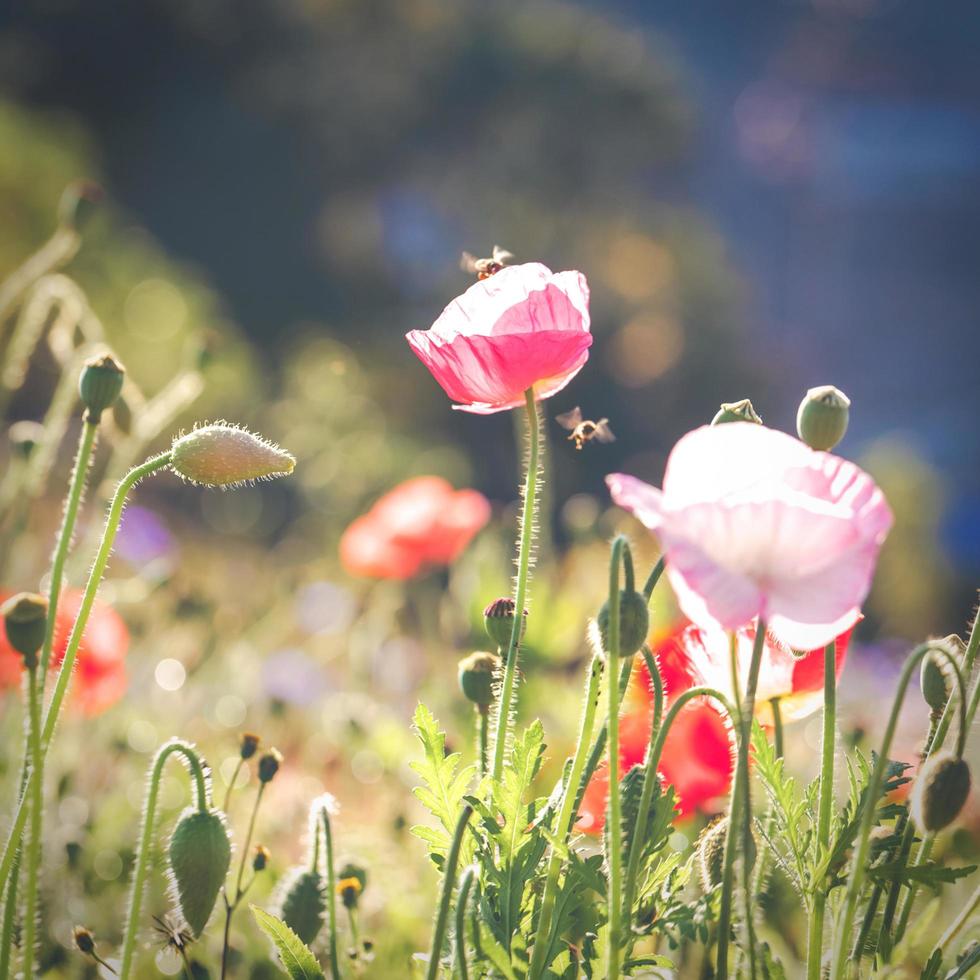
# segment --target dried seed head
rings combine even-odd
[[[300,866],[294,870],[284,884],[279,918],[294,931],[303,943],[310,945],[320,932],[326,907],[323,883],[319,873]]]
[[[515,600],[506,596],[493,601],[485,608],[484,613],[485,626],[488,634],[498,648],[506,649],[509,645],[513,629],[516,605]],[[523,621],[518,642],[522,639],[526,630],[527,612],[525,608]]]
[[[23,656],[25,664],[29,668],[37,665],[37,653],[43,645],[45,635],[48,607],[47,599],[37,593],[19,593],[9,599],[0,606],[0,614],[4,619],[6,635],[11,646]]]
[[[110,355],[106,354],[88,360],[83,367],[79,380],[79,393],[86,410],[86,420],[96,424],[100,421],[102,413],[113,406],[121,393],[126,370]]]
[[[273,748],[260,757],[258,765],[258,775],[260,782],[264,784],[271,782],[279,770],[282,762],[283,757],[279,751]]]
[[[240,756],[242,760],[247,760],[254,756],[261,742],[260,736],[256,734],[245,732],[240,736]]]
[[[815,450],[830,451],[841,441],[848,427],[850,399],[842,392],[830,384],[809,389],[799,408],[797,418],[797,430],[801,440]]]
[[[920,828],[930,832],[936,832],[946,827],[956,819],[963,807],[969,794],[971,783],[970,769],[965,761],[948,752],[939,752],[926,761],[916,778],[911,797],[911,805],[913,818]]]
[[[622,589],[620,595],[619,656],[630,657],[637,653],[646,641],[649,630],[649,612],[646,597],[635,591]],[[609,608],[607,600],[600,609],[597,621],[602,649],[608,653]]]
[[[270,479],[291,473],[295,465],[295,457],[274,444],[240,427],[223,422],[201,426],[174,440],[171,451],[171,468],[179,475],[193,483],[213,487],[232,487],[258,480]]]
[[[491,653],[478,651],[460,660],[458,667],[458,681],[464,696],[484,712],[494,701],[493,682],[501,663],[500,657]]]
[[[92,932],[83,926],[75,926],[73,932],[73,940],[77,949],[84,954],[91,955],[95,952],[95,941]]]
[[[206,925],[225,879],[230,862],[231,846],[223,815],[214,810],[203,812],[189,808],[177,823],[169,844],[169,857],[173,883],[173,893],[182,915],[193,934],[199,936]]]
[[[258,872],[263,871],[267,866],[271,856],[269,851],[263,844],[259,844],[255,847],[252,865],[253,871]]]
[[[732,403],[722,403],[718,411],[710,424],[715,425],[741,421],[762,424],[762,419],[756,412],[750,400],[746,398]]]

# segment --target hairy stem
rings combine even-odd
[[[332,830],[328,808],[325,806],[321,808],[321,819],[323,828],[325,849],[327,889],[326,899],[327,903],[329,942],[330,946],[329,955],[331,974],[332,980],[340,980],[340,973],[338,953],[338,937],[336,907],[336,885],[334,859],[334,852]]]
[[[472,807],[467,805],[462,808],[456,826],[444,868],[441,895],[434,926],[427,971],[427,980],[437,980],[440,970],[441,956],[447,929],[458,861],[464,834],[469,820],[473,812]]]
[[[460,980],[469,980],[469,974],[466,956],[466,938],[465,934],[466,916],[470,893],[479,873],[479,867],[471,865],[464,870],[461,877],[456,906],[455,961]]]
[[[22,972],[26,980],[33,980],[37,935],[37,905],[40,852],[40,840],[33,835],[40,830],[42,805],[41,780],[35,777],[31,781],[30,802],[32,834],[26,849],[27,862],[24,895],[22,954]],[[40,771],[41,759],[40,732],[40,698],[37,661],[35,660],[28,673],[29,739],[32,773],[36,774]]]

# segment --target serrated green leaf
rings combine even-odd
[[[324,980],[324,974],[311,951],[287,925],[275,916],[252,904],[250,908],[258,925],[274,944],[278,953],[282,967],[292,980]]]

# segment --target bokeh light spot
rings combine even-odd
[[[172,692],[181,689],[186,679],[186,670],[181,662],[172,658],[165,658],[157,664],[154,674],[156,682],[163,690]]]

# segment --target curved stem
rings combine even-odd
[[[244,760],[240,755],[231,778],[227,786],[222,809],[227,816],[229,812],[230,803],[233,791],[235,789],[238,778],[244,764]]]
[[[736,846],[736,836],[741,830],[743,857],[743,876],[746,906],[747,941],[751,975],[755,977],[755,957],[751,901],[751,870],[746,859],[751,843],[751,802],[749,788],[749,748],[756,690],[765,640],[766,623],[760,618],[757,624],[744,698],[738,712],[738,740],[736,766],[724,856],[721,903],[719,918],[717,973],[718,980],[726,980],[728,973],[728,956],[730,941],[732,900]],[[733,683],[737,683],[738,675],[737,670],[733,675]]]
[[[836,739],[836,641],[826,644],[824,652],[824,706],[821,763],[818,804],[817,839],[818,853],[822,856],[829,847],[834,793],[834,774]],[[827,890],[824,882],[815,882],[808,928],[807,953],[807,980],[820,980],[823,953],[823,937]]]
[[[607,850],[606,858],[607,870],[608,942],[606,980],[618,980],[620,971],[622,900],[622,836],[621,795],[619,781],[619,718],[620,702],[618,685],[614,683],[615,669],[620,657],[620,597],[619,572],[621,556],[629,550],[625,540],[621,535],[613,541],[610,565],[609,582],[607,641],[606,655],[609,663],[607,691],[608,703],[607,724],[608,728],[607,751],[609,781],[606,830]]]
[[[662,575],[665,569],[665,559],[662,555],[652,570],[643,588],[643,594],[649,603],[654,590]]]
[[[831,965],[830,980],[842,980],[857,903],[864,882],[868,861],[870,834],[878,808],[877,803],[899,714],[912,673],[926,654],[932,652],[941,655],[954,667],[960,688],[960,739],[965,738],[965,703],[963,699],[962,674],[954,659],[946,650],[927,642],[916,647],[906,660],[902,670],[884,735],[863,800],[861,821],[849,871],[847,888],[835,932]]]
[[[2,924],[2,932],[0,932],[0,977],[7,977],[12,976],[11,959],[16,916],[18,879],[21,856],[20,849],[17,848],[12,870],[4,899],[4,908]]]
[[[498,705],[497,726],[493,770],[493,780],[499,781],[502,774],[513,705],[514,685],[519,644],[525,623],[524,614],[534,531],[535,507],[540,459],[540,435],[537,409],[533,388],[529,388],[525,393],[529,442],[529,454],[524,489],[524,502],[521,522],[515,600],[514,622],[506,654],[504,674]]]
[[[31,782],[30,804],[31,814],[31,835],[27,843],[26,852],[27,861],[25,886],[22,949],[22,972],[26,980],[34,980],[34,960],[36,953],[38,880],[41,848],[39,837],[41,822],[42,798],[42,781],[35,777]],[[28,670],[29,738],[32,773],[39,773],[41,764],[40,733],[40,697],[37,661]]]
[[[555,840],[560,847],[552,843],[544,890],[528,973],[529,980],[536,980],[546,966],[547,954],[551,945],[551,926],[557,895],[560,872],[564,861],[563,851],[572,828],[578,787],[584,765],[599,698],[599,684],[603,669],[602,658],[597,654],[592,660],[587,681],[579,733],[573,758],[555,828]]]
[[[456,871],[464,833],[473,811],[472,806],[463,806],[457,822],[444,868],[442,891],[435,921],[427,971],[427,980],[437,980],[440,970],[440,963],[448,922]]]
[[[202,763],[194,747],[182,740],[171,740],[158,750],[150,769],[147,794],[144,805],[142,827],[130,898],[130,902],[121,955],[120,980],[128,980],[132,966],[143,894],[151,856],[157,802],[162,771],[169,757],[174,754],[180,754],[194,781],[198,811],[205,812],[208,808],[207,784]]]
[[[230,951],[230,932],[233,916],[247,888],[243,889],[242,884],[257,816],[267,783],[260,781],[251,813],[245,838],[236,879],[235,895],[232,901],[225,900],[226,911],[221,960],[221,980],[225,978],[227,971],[227,964]],[[242,763],[241,758],[235,772],[235,779]]]
[[[336,882],[335,878],[333,841],[329,811],[325,805],[321,810],[321,818],[323,826],[326,862],[328,927],[330,948],[329,955],[332,980],[340,980],[340,973],[338,952],[336,905]]]
[[[479,870],[477,866],[470,865],[464,871],[461,877],[456,908],[455,958],[460,980],[469,980],[469,975],[466,954],[466,941],[465,936],[466,914],[470,892],[474,883],[477,879]]]

